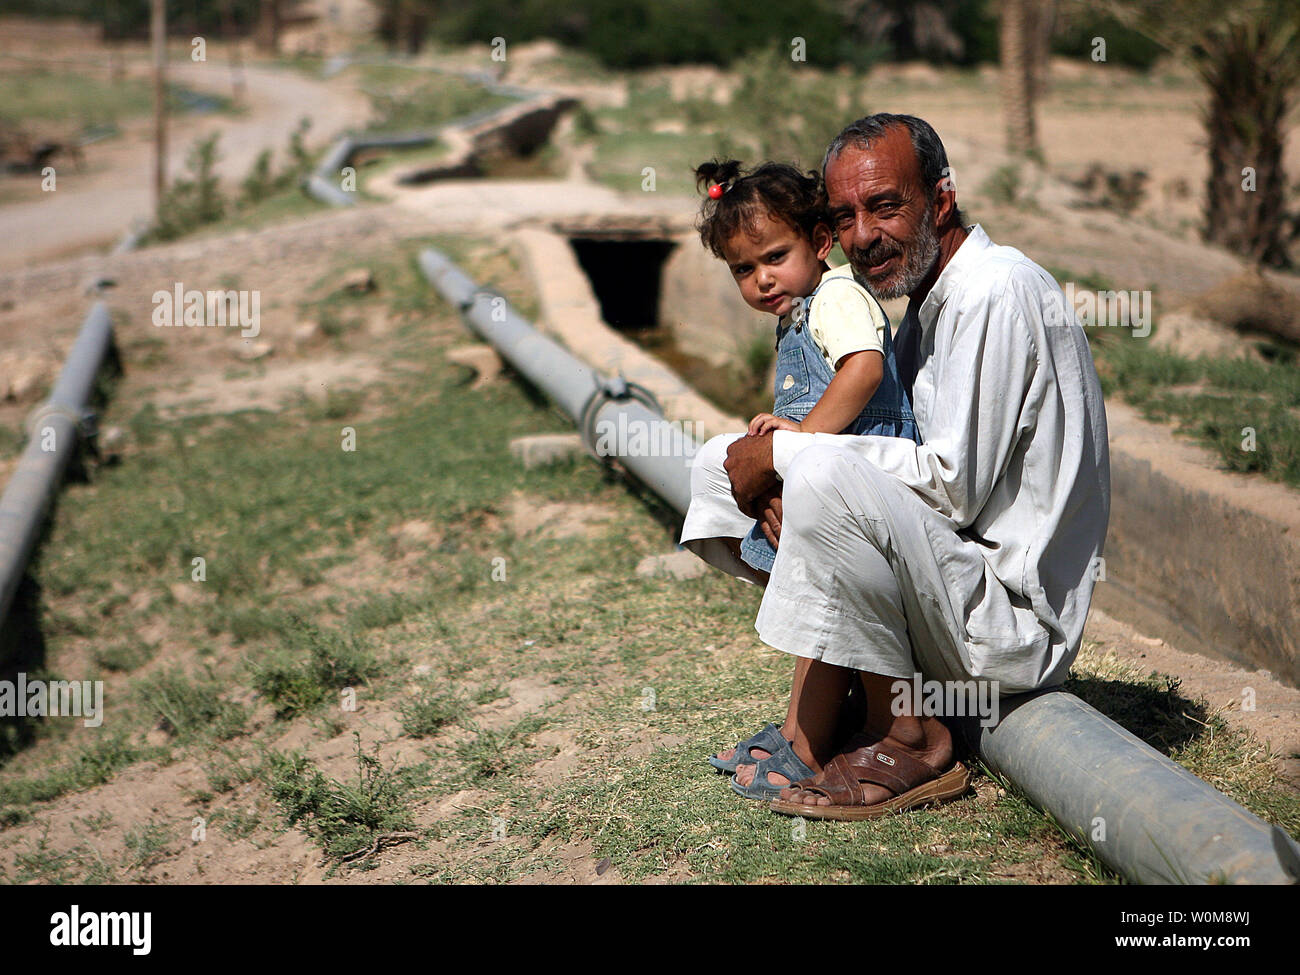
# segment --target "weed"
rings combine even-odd
[[[127,854],[126,864],[128,869],[139,872],[145,871],[157,864],[171,854],[172,833],[166,825],[151,820],[145,824],[129,831],[124,836],[124,844]]]
[[[197,736],[211,734],[216,740],[223,741],[243,733],[248,715],[243,705],[221,699],[221,684],[210,676],[194,681],[177,669],[154,674],[138,683],[135,687],[143,705],[156,719],[160,728],[183,743],[192,742]]]
[[[444,689],[425,688],[420,690],[414,698],[405,702],[400,711],[403,732],[413,737],[426,737],[437,733],[442,727],[456,721],[464,712],[465,704],[455,692]]]
[[[116,672],[128,672],[137,669],[150,661],[157,652],[157,643],[145,643],[136,637],[112,643],[101,649],[95,651],[94,658],[97,665],[105,670]]]
[[[354,734],[357,771],[356,782],[344,783],[327,777],[301,754],[272,754],[266,774],[272,797],[279,806],[288,824],[302,828],[322,849],[327,857],[339,861],[348,861],[377,848],[385,839],[396,833],[407,833],[412,823],[407,797],[401,778],[383,767],[376,754],[368,756],[362,748],[359,734]]]
[[[283,630],[284,644],[281,650],[252,666],[252,680],[255,688],[276,705],[278,717],[287,717],[312,709],[338,690],[364,683],[379,673],[380,666],[365,640],[355,633],[323,628],[294,615],[291,626]]]

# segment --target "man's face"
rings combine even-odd
[[[871,292],[881,301],[912,294],[934,266],[940,251],[935,224],[935,206],[923,187],[918,161],[907,130],[901,127],[888,131],[867,148],[849,145],[826,165],[825,177],[831,224],[850,263]]]

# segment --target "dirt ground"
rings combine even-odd
[[[121,136],[87,147],[85,167],[56,163],[57,191],[42,193],[39,179],[29,176],[0,176],[0,198],[8,202],[0,211],[0,270],[112,247],[136,222],[147,219],[153,208],[153,121],[147,117],[123,121]],[[170,119],[169,128],[168,171],[171,182],[185,174],[188,149],[197,140],[219,131],[217,175],[233,184],[247,174],[258,154],[267,148],[282,155],[290,133],[304,116],[313,122],[304,142],[312,148],[326,145],[346,129],[363,124],[369,112],[368,99],[345,81],[317,81],[300,72],[255,62],[243,65],[241,110],[239,116],[193,115]],[[192,62],[177,47],[169,64],[169,82],[232,98],[235,90],[228,52],[214,42],[206,62]],[[105,50],[71,39],[36,50],[12,49],[9,54],[67,66],[104,78],[110,70]],[[149,56],[146,46],[131,43],[120,50],[127,78],[149,77]]]

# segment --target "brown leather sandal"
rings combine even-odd
[[[797,788],[825,796],[832,805],[814,805],[778,799],[771,801],[772,812],[805,818],[850,821],[873,819],[895,812],[941,803],[963,795],[969,787],[971,771],[958,760],[948,771],[942,773],[926,763],[908,755],[892,745],[858,736],[848,743],[848,750],[835,756],[818,776],[793,784]],[[880,785],[895,793],[893,798],[870,805],[864,803],[863,784]]]

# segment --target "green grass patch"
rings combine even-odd
[[[1087,329],[1103,391],[1138,408],[1147,419],[1165,423],[1214,451],[1227,470],[1260,474],[1293,487],[1300,487],[1300,374],[1291,352],[1279,348],[1271,359],[1190,357],[1152,345],[1148,338],[1137,338],[1126,328],[1094,326]],[[1078,276],[1060,268],[1047,268],[1060,282],[1073,281],[1080,290],[1105,292],[1115,290],[1113,283],[1098,274]]]
[[[277,716],[284,718],[312,710],[323,702],[335,696],[335,692],[362,684],[379,673],[381,666],[365,639],[356,633],[324,629],[299,617],[293,617],[282,631],[283,645],[278,653],[257,659],[251,666],[251,680],[254,687],[275,705]]]
[[[489,91],[482,86],[455,76],[373,65],[362,65],[352,68],[363,73],[362,90],[371,100],[372,115],[367,129],[369,133],[399,134],[436,128],[464,116],[510,104],[516,100]]]
[[[401,705],[400,714],[403,732],[413,737],[427,737],[435,734],[445,726],[455,722],[462,717],[466,709],[465,703],[455,691],[445,687],[423,687],[413,697]]]
[[[48,122],[77,124],[83,127],[108,125],[151,114],[153,108],[152,83],[146,78],[129,78],[113,81],[103,75],[96,76],[37,66],[26,66],[20,69],[0,71],[0,119],[8,123],[35,127]],[[184,85],[168,84],[168,106],[170,113],[181,114],[197,110],[227,112],[233,111],[233,104],[228,97],[192,91]]]
[[[357,769],[355,780],[344,782],[327,777],[301,754],[270,756],[265,774],[273,800],[277,803],[288,825],[300,827],[321,847],[327,858],[341,863],[352,860],[390,840],[408,839],[413,822],[408,806],[406,785],[401,775],[383,767],[377,756],[364,753],[358,735],[355,742]]]
[[[221,683],[210,675],[194,680],[177,669],[153,674],[136,683],[135,689],[142,706],[156,721],[158,727],[182,743],[189,743],[201,736],[223,741],[243,733],[248,719],[247,710],[240,704],[223,699]]]
[[[71,753],[68,761],[41,775],[0,781],[0,808],[12,805],[22,805],[54,799],[69,792],[88,788],[108,782],[118,771],[145,758],[158,757],[162,752],[134,743],[123,733],[98,733],[90,743],[82,745]]]

